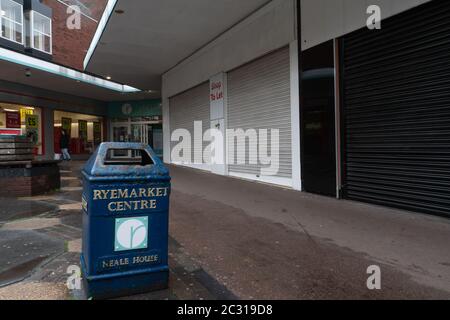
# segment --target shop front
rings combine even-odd
[[[29,137],[35,147],[33,152],[35,156],[39,156],[45,154],[45,144],[43,143],[44,129],[42,125],[42,109],[37,107],[25,105],[12,104],[4,103],[0,103],[0,135],[12,135],[16,136],[23,135]]]
[[[163,157],[163,142],[162,115],[161,100],[145,100],[147,101],[127,102],[117,102],[109,104],[110,134],[113,142],[136,142],[148,145],[153,149],[158,156]],[[114,156],[119,157],[128,157],[127,151],[116,151]]]
[[[61,148],[60,144],[62,132],[64,130],[70,138],[69,141],[69,150],[72,155],[81,157],[92,154],[99,145],[104,141],[103,126],[103,117],[91,115],[74,113],[62,111],[54,111],[54,149],[57,156],[61,154]]]

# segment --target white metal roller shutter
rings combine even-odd
[[[290,98],[290,60],[288,48],[284,48],[228,73],[228,129],[254,129],[278,129],[280,133],[280,168],[277,177],[292,179],[291,109]],[[259,176],[263,167],[258,160],[258,165],[250,165],[248,152],[249,146],[247,141],[246,151],[246,165],[229,164],[229,173],[239,173],[250,175]],[[229,147],[228,159],[234,159],[238,156],[236,151],[232,154]],[[229,139],[228,144],[235,143],[235,150],[240,146]],[[270,143],[268,149],[270,154]]]
[[[170,111],[170,126],[171,134],[178,129],[185,129],[190,132],[192,140],[191,164],[195,161],[194,156],[195,152],[202,152],[210,143],[206,141],[200,144],[194,134],[194,121],[202,121],[202,136],[210,127],[210,113],[209,90],[209,83],[204,83],[183,93],[182,93],[169,99]],[[171,142],[171,150],[179,143],[177,142]],[[202,145],[202,150],[198,147]],[[210,168],[204,167],[202,169],[208,169]]]

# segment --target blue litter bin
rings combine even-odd
[[[133,143],[102,143],[83,169],[83,242],[81,260],[85,293],[88,298],[103,299],[125,296],[159,290],[167,288],[169,278],[168,251],[169,200],[171,189],[169,171],[149,146]]]

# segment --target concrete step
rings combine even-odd
[[[61,177],[61,187],[62,189],[67,188],[81,187],[82,185],[82,184],[81,180],[75,177]]]

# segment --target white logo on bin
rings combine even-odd
[[[117,252],[122,251],[144,249],[148,248],[148,217],[140,217],[138,218],[128,218],[116,219],[115,244],[115,251]]]

